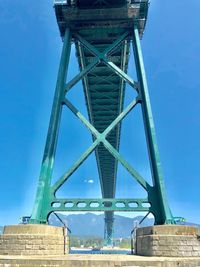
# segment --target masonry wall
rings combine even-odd
[[[16,225],[14,226],[7,226],[4,228],[4,232],[0,237],[0,255],[63,255],[68,252],[69,244],[69,238],[65,236],[64,228],[60,227],[56,227],[47,225]]]
[[[200,257],[200,235],[197,227],[186,226],[172,225],[164,225],[160,226],[145,227],[137,229],[136,236],[136,254],[144,256],[156,256],[179,257]]]

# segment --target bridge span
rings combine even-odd
[[[148,0],[55,0],[54,5],[57,20],[63,45],[55,93],[45,148],[33,211],[28,224],[5,226],[3,233],[0,237],[0,267],[26,267],[30,266],[45,267],[71,266],[94,267],[122,267],[127,266],[140,267],[195,267],[200,266],[200,236],[197,226],[175,225],[176,221],[171,212],[167,200],[155,132],[140,41],[143,35],[147,19],[149,4]],[[105,212],[105,241],[108,246],[113,245],[113,234],[114,212],[119,211],[144,212],[153,214],[156,225],[137,229],[135,242],[135,257],[131,255],[102,255],[69,255],[69,235],[66,235],[65,228],[48,225],[49,215],[58,211],[67,212],[80,211],[100,211]],[[92,144],[72,165],[65,173],[54,182],[52,180],[52,175],[60,127],[63,108],[68,108],[85,126],[92,135]],[[121,155],[120,150],[121,127],[123,119],[138,105],[140,104],[145,133],[152,178],[152,185]],[[58,198],[57,192],[69,178],[91,154],[95,152],[102,194],[102,198],[97,199],[69,198]],[[116,181],[119,162],[131,175],[136,182],[146,191],[147,197],[142,199],[133,197],[120,199],[116,199]],[[88,114],[88,119],[68,100],[68,92],[81,80]],[[70,62],[71,44],[74,43],[80,72],[70,80],[67,79],[67,71],[74,65]],[[136,78],[130,77],[127,73],[131,48],[133,50]],[[137,96],[125,107],[126,84],[130,84]]]
[[[36,198],[30,223],[46,223],[50,214],[57,211],[105,211],[105,238],[108,245],[112,245],[114,216],[114,211],[133,211],[150,212],[154,215],[156,224],[174,224],[174,219],[169,208],[165,191],[153,119],[149,97],[140,41],[143,35],[147,19],[149,4],[149,0],[114,0],[55,0],[54,5],[57,21],[63,42],[63,46],[57,83],[51,116]],[[91,133],[93,141],[91,145],[80,157],[53,185],[51,181],[54,160],[56,153],[56,148],[62,113],[62,108],[68,108],[88,129]],[[137,105],[141,106],[153,181],[151,186],[147,181],[120,153],[120,147],[121,125],[123,120]],[[66,198],[60,199],[56,197],[57,191],[79,167],[92,152],[95,152],[102,194],[102,199],[70,199]],[[143,199],[134,198],[126,199],[115,199],[118,163],[122,164],[135,180],[147,193],[147,198]],[[82,83],[89,120],[68,100],[68,93],[80,80]],[[71,66],[70,59],[70,50],[72,42],[75,45],[80,72],[68,82],[66,73]],[[130,50],[133,49],[137,76],[135,80],[127,74]],[[136,91],[136,96],[128,106],[124,106],[124,100],[127,83]]]

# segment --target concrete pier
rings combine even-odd
[[[68,250],[68,240],[66,236],[65,238],[65,233],[64,228],[60,227],[56,227],[47,225],[34,224],[26,225],[17,225],[5,226],[3,233],[0,237],[0,255],[60,255],[65,255],[65,249]]]
[[[136,232],[136,254],[143,256],[157,256],[178,257],[200,257],[200,234],[198,231],[198,227],[193,226],[171,225],[160,225],[158,226],[153,226],[141,228],[138,228]]]
[[[115,255],[69,254],[65,254],[65,250],[64,247],[69,248],[69,243],[65,239],[65,233],[63,227],[56,227],[45,225],[16,225],[14,226],[5,226],[3,235],[0,236],[0,267],[85,267],[123,267],[127,266],[132,267],[200,267],[200,256],[199,252],[200,244],[199,237],[196,227],[191,227],[187,228],[176,226],[155,226],[138,229],[137,234],[137,247],[138,253],[145,253],[150,255],[152,257],[133,255]],[[182,255],[183,256],[173,256],[163,257],[165,251],[169,252],[172,251]],[[152,254],[159,254],[161,250],[162,254],[160,257],[152,256]],[[182,254],[182,252],[188,252],[189,250],[191,254]],[[198,252],[198,254],[191,252]]]

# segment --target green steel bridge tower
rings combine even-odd
[[[63,42],[63,46],[55,93],[40,176],[33,211],[31,216],[30,223],[44,224],[48,222],[48,218],[51,213],[58,211],[105,211],[105,238],[107,245],[112,245],[114,216],[114,211],[150,212],[155,216],[155,224],[174,224],[174,219],[169,208],[165,190],[155,132],[141,47],[140,42],[145,28],[149,5],[148,0],[55,0],[54,5],[58,25]],[[91,132],[93,143],[56,182],[52,184],[52,174],[62,113],[63,108],[68,108]],[[120,147],[121,125],[123,120],[137,105],[141,106],[142,115],[152,176],[152,186],[120,154]],[[69,178],[89,156],[94,151],[96,159],[101,187],[102,199],[72,199],[56,197],[56,193]],[[147,197],[142,199],[135,198],[133,193],[133,198],[117,199],[115,197],[118,162],[128,171],[135,180],[147,193]],[[68,92],[80,81],[82,81],[89,120],[68,100]],[[67,80],[67,73],[70,66],[70,49],[74,42],[80,71],[72,80]],[[137,76],[136,81],[127,74],[130,50],[133,49],[135,67]],[[131,86],[137,95],[128,106],[124,106],[126,83]]]

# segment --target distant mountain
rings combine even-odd
[[[80,214],[73,214],[67,215],[59,214],[58,212],[58,215],[68,226],[72,232],[73,235],[82,236],[99,236],[103,237],[104,233],[104,215],[97,215],[92,213]],[[138,216],[134,218],[130,218],[122,216],[116,215],[115,216],[114,231],[114,235],[116,238],[120,238],[120,237],[124,238],[129,237],[134,226],[134,222],[137,221],[139,222],[143,217],[142,216]],[[50,220],[49,220],[51,225],[53,225],[60,226],[61,224],[57,217],[55,215],[51,215]],[[151,219],[147,218],[142,224],[142,226],[146,226],[153,225],[153,219]]]
[[[104,214],[98,215],[91,213],[79,214],[75,214],[65,215],[57,213],[58,215],[65,223],[68,226],[72,233],[72,235],[81,236],[98,236],[103,237],[104,233]],[[139,216],[132,218],[125,217],[123,216],[115,215],[114,228],[114,234],[115,238],[121,238],[119,237],[125,238],[130,237],[130,234],[134,226],[134,222],[138,221],[138,222],[142,220],[143,216]],[[55,215],[51,215],[50,220],[49,220],[51,225],[61,226],[61,223]],[[143,227],[153,225],[155,219],[151,218],[146,218],[142,224],[140,225],[143,226]],[[200,232],[200,225],[188,222],[185,222],[180,224],[198,226]]]
[[[72,235],[81,236],[96,236],[103,237],[104,233],[104,214],[98,215],[92,213],[64,215],[57,212],[58,216],[66,223],[72,232]],[[125,217],[123,216],[115,215],[114,230],[114,238],[121,238],[119,237],[125,238],[130,237],[130,234],[134,226],[134,222],[139,221],[144,217],[139,216],[132,218]],[[52,214],[50,217],[49,222],[51,225],[60,226],[62,225],[58,218]],[[142,227],[153,225],[154,221],[152,218],[146,218],[141,225]],[[187,225],[196,226],[200,229],[200,224],[198,224],[187,222],[183,222],[182,225]],[[3,231],[3,226],[0,226],[0,235]]]

